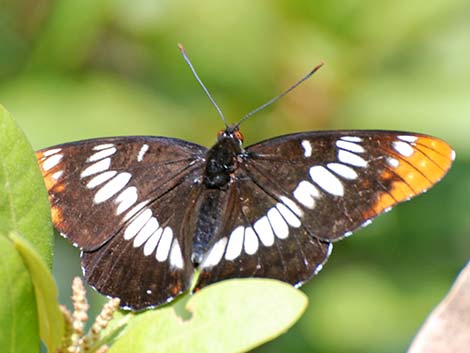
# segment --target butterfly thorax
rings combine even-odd
[[[204,184],[207,188],[214,189],[222,189],[226,188],[231,179],[231,175],[235,171],[237,162],[237,157],[243,153],[243,150],[241,146],[241,141],[233,134],[225,134],[219,136],[218,140],[214,146],[207,152],[206,163],[204,177]]]

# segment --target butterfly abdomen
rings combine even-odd
[[[195,222],[195,226],[194,235],[192,243],[192,250],[191,257],[192,263],[196,266],[202,262],[204,256],[213,245],[217,235],[220,231],[221,226],[226,208],[227,198],[226,192],[220,192],[220,190],[214,189],[208,189],[203,192],[196,205],[197,213],[199,216]]]

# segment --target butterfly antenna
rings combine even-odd
[[[209,98],[211,102],[216,109],[218,113],[222,119],[226,127],[228,127],[226,120],[222,111],[217,104],[208,90],[203,83],[199,77],[188,56],[182,44],[178,42],[178,47],[183,57],[193,74],[197,81],[200,85]]]
[[[311,77],[317,70],[321,68],[324,64],[322,61],[321,63],[316,66],[308,73],[302,78],[287,89],[267,102],[245,115],[235,126],[237,127],[243,122],[253,115],[264,109],[274,103],[293,90],[298,86]]]

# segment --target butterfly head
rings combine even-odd
[[[217,140],[220,141],[225,138],[229,138],[237,140],[240,144],[240,145],[243,143],[244,139],[244,135],[240,132],[238,124],[234,124],[236,125],[230,125],[225,128],[220,130],[217,135]]]

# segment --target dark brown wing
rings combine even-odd
[[[189,288],[194,270],[193,266],[190,260],[192,235],[188,229],[193,205],[196,200],[199,189],[192,181],[198,177],[200,172],[196,169],[163,195],[154,199],[135,214],[118,233],[98,249],[90,251],[82,251],[82,262],[83,272],[88,282],[103,294],[120,298],[122,307],[137,310],[157,306],[172,300]]]
[[[245,171],[239,170],[237,174],[237,182],[233,183],[229,191],[226,218],[216,242],[208,252],[200,266],[201,272],[195,289],[197,290],[209,284],[229,278],[258,277],[264,277],[282,280],[298,286],[319,271],[328,257],[332,247],[330,243],[321,241],[308,231],[301,223],[297,215],[288,209],[289,202],[285,204],[252,180],[246,177]]]
[[[201,168],[206,149],[198,145],[175,139],[159,137],[119,137],[111,138],[95,139],[65,144],[38,151],[36,154],[48,189],[54,226],[67,238],[83,250],[93,250],[100,246],[123,227],[137,205],[148,203],[158,198],[179,183],[193,169]]]
[[[329,253],[329,243],[349,235],[357,228],[397,204],[423,192],[441,179],[450,167],[455,154],[444,141],[426,135],[385,131],[332,131],[328,132],[309,132],[279,137],[248,147],[231,186],[233,209],[236,215],[232,218],[227,217],[225,224],[215,243],[206,255],[196,289],[226,278],[239,277],[270,277],[299,285],[315,274],[326,260]]]
[[[82,250],[82,264],[84,273],[90,284],[106,295],[119,297],[123,306],[134,309],[139,309],[164,303],[187,289],[193,272],[193,267],[190,260],[191,236],[184,226],[199,186],[196,182],[202,172],[206,148],[197,145],[174,139],[155,137],[124,137],[90,140],[56,146],[37,152],[37,157],[48,189],[54,226],[66,237]]]

